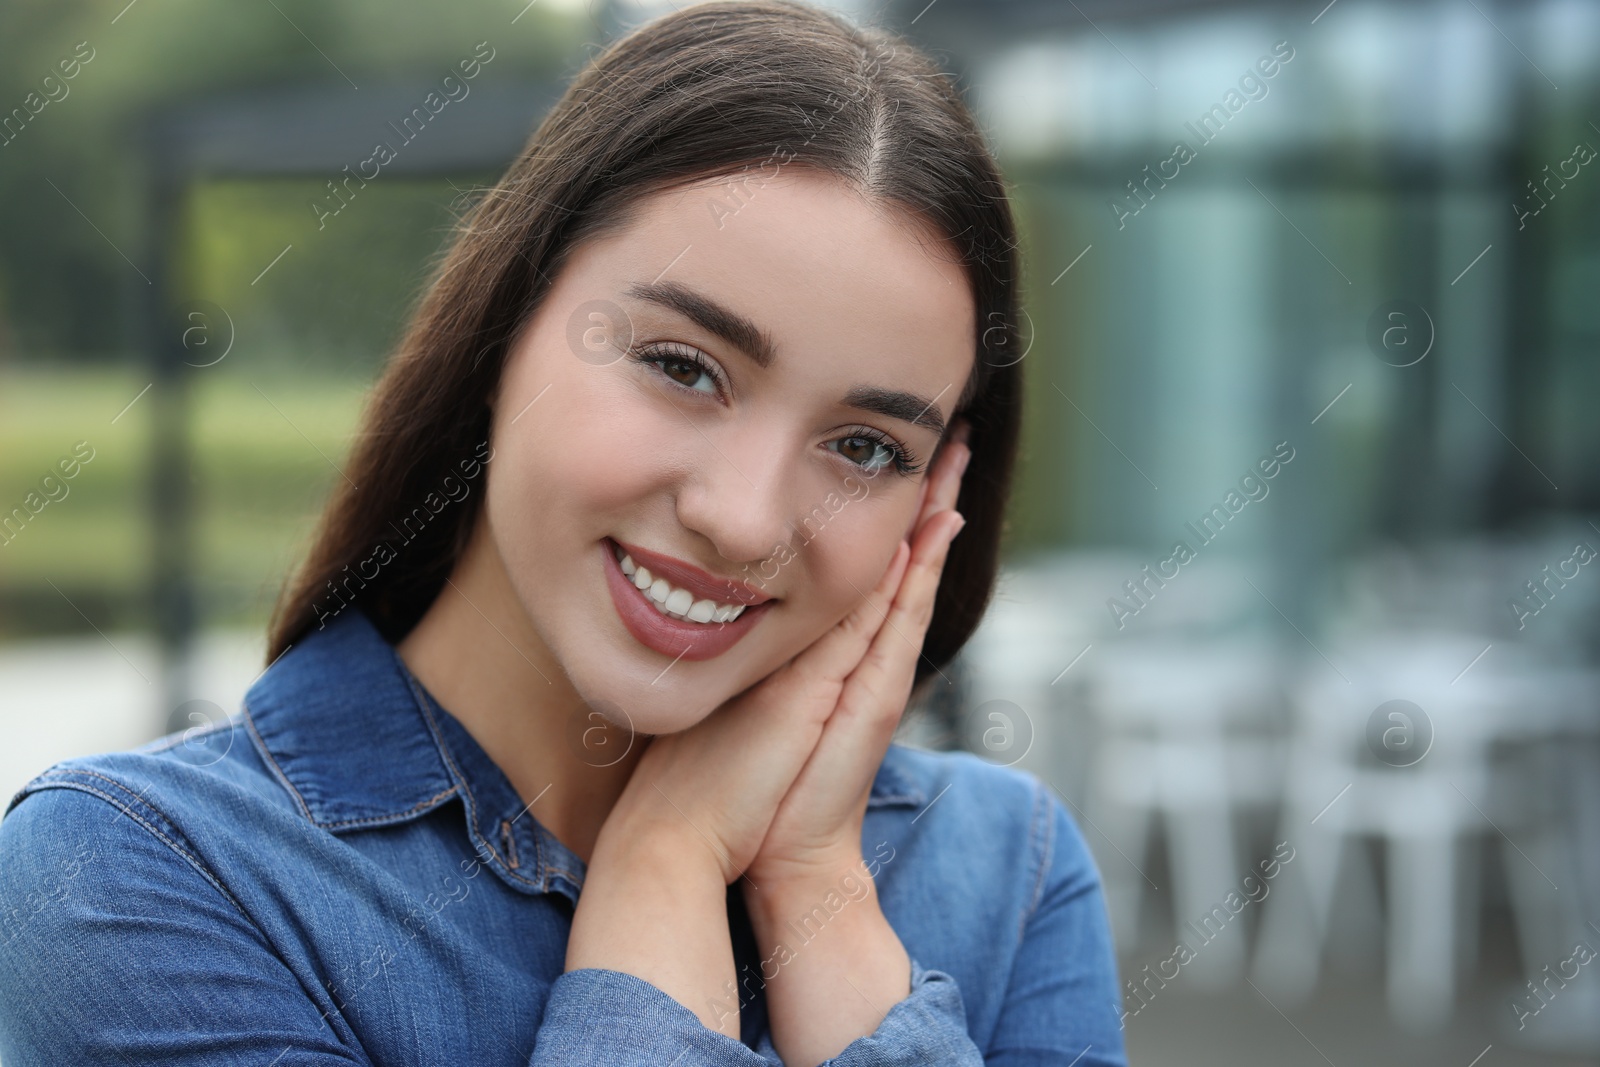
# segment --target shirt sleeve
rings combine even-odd
[[[1116,962],[1099,872],[1080,832],[1061,800],[1041,782],[1039,786],[1051,826],[1037,903],[1028,918],[995,1031],[983,1062],[991,1067],[1126,1067]]]
[[[889,1012],[874,1034],[857,1039],[822,1067],[1127,1067],[1120,1018],[1116,963],[1098,870],[1077,826],[1062,803],[1042,782],[1038,782],[1036,811],[1042,812],[1044,845],[1036,901],[1028,916],[996,1029],[983,1051],[969,1037],[960,991],[953,975],[912,962],[912,992]]]
[[[915,957],[911,959],[910,994],[891,1008],[875,1032],[852,1041],[839,1055],[824,1062],[823,1067],[984,1067],[983,1055],[967,1033],[965,1007],[955,978],[944,971],[925,968]]]
[[[705,1026],[695,1013],[654,984],[626,972],[600,968],[582,968],[562,973],[552,985],[528,1067],[587,1067],[601,1063],[617,1067],[774,1067],[781,1064],[775,1055],[769,1059],[735,1039]]]
[[[348,1067],[371,1064],[325,994],[302,985],[223,886],[154,808],[111,779],[98,776],[93,784],[43,788],[26,794],[0,822],[0,1060],[8,1067],[56,1067],[62,1063],[195,1066],[253,1062],[274,1067]]]
[[[1098,868],[1066,806],[1041,782],[1035,784],[1043,847],[1034,905],[1028,914],[996,1029],[985,1052],[970,1037],[961,993],[954,976],[911,959],[910,993],[890,1009],[873,1033],[856,1039],[819,1067],[1127,1067],[1120,1016],[1116,963]],[[617,971],[571,971],[556,983],[531,1067],[586,1063],[599,1054],[623,1055],[604,1062],[634,1065],[782,1065],[768,1032],[753,1050],[703,1026],[693,1013],[652,984]]]
[[[762,1035],[757,1051],[704,1025],[692,1011],[651,983],[627,973],[587,967],[565,973],[553,984],[529,1067],[560,1067],[598,1063],[627,1067],[782,1067],[769,1033]],[[874,1033],[857,1039],[819,1067],[983,1067],[985,1061],[966,1033],[964,1008],[954,978],[941,971],[925,969],[913,958],[910,994],[891,1008]]]

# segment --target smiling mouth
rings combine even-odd
[[[674,585],[662,577],[654,575],[614,542],[609,542],[609,547],[623,574],[632,584],[641,597],[661,614],[680,621],[708,625],[717,625],[735,621],[748,607],[742,604],[720,602],[707,598],[697,598],[690,591]]]

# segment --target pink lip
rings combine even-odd
[[[619,615],[628,631],[643,645],[666,656],[693,661],[709,660],[725,652],[745,636],[768,610],[771,599],[762,595],[761,601],[745,608],[738,618],[730,622],[700,624],[666,616],[645,601],[645,596],[621,570],[609,538],[600,542],[608,588]],[[697,593],[707,583],[683,581],[664,564],[659,574],[673,584]],[[656,569],[652,562],[647,562],[631,548],[624,549],[655,575]],[[742,602],[712,591],[706,597],[726,603]],[[644,553],[645,558],[666,559],[651,553]]]
[[[636,563],[648,569],[652,576],[664,577],[670,584],[688,590],[698,599],[710,599],[718,602],[754,606],[774,598],[752,585],[735,579],[716,577],[686,562],[626,543],[615,541]]]

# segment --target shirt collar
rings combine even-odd
[[[468,833],[479,858],[512,887],[528,893],[559,890],[575,901],[583,879],[584,863],[533,817],[507,778],[460,722],[443,709],[411,674],[395,650],[360,610],[352,607],[290,648],[249,688],[243,706],[253,743],[309,821],[335,833],[392,825],[415,819],[457,797],[463,799]],[[925,805],[928,793],[899,745],[891,745],[871,787],[867,808]]]

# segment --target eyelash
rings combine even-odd
[[[718,372],[704,355],[694,348],[672,343],[659,343],[639,347],[634,357],[639,363],[657,367],[673,386],[688,392],[705,395],[703,391],[686,386],[665,374],[664,365],[676,364],[693,366],[711,378],[719,391],[725,390],[725,384]],[[850,434],[837,440],[865,440],[880,445],[889,452],[891,458],[882,466],[895,468],[902,475],[911,476],[921,472],[924,465],[909,448],[883,432],[869,427],[852,427]],[[869,472],[874,468],[846,459],[858,467]]]

